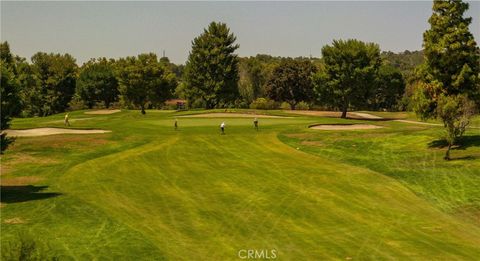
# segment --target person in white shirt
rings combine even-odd
[[[221,130],[221,134],[225,134],[225,122],[222,122],[220,126]]]
[[[258,131],[258,121],[257,117],[255,117],[253,122],[254,124],[255,129]]]

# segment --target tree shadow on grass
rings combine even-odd
[[[456,157],[451,159],[451,161],[458,160],[474,160],[478,158],[479,157],[471,156],[464,156],[462,157]]]
[[[5,203],[13,203],[24,202],[28,201],[45,199],[55,197],[61,195],[61,193],[56,193],[52,192],[42,193],[41,191],[49,187],[47,186],[19,185],[21,186],[0,186],[0,190],[1,194],[0,202]]]
[[[464,150],[470,147],[480,147],[480,135],[473,135],[469,136],[464,136],[458,140],[457,144],[452,147],[452,150]],[[445,148],[449,145],[445,139],[439,139],[441,140],[436,140],[429,143],[428,146],[430,148]]]

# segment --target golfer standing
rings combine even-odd
[[[64,125],[66,126],[70,126],[69,121],[69,115],[67,112],[64,119]]]
[[[178,122],[177,118],[175,118],[174,125],[174,129],[177,130],[178,128]]]
[[[222,136],[224,133],[225,135],[225,122],[222,122],[220,126]]]
[[[258,131],[258,121],[257,117],[255,117],[253,122],[254,124],[255,129]]]

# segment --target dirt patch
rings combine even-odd
[[[322,147],[325,145],[322,142],[318,141],[312,141],[304,140],[306,141],[303,141],[299,144],[303,145],[310,146],[320,147]]]
[[[302,139],[306,139],[314,137],[316,137],[310,133],[292,133],[290,134],[285,134],[286,137],[293,138]]]
[[[323,124],[319,125],[309,126],[313,129],[324,130],[362,130],[375,129],[384,128],[381,126],[366,124],[351,124],[347,125],[343,124]]]
[[[22,224],[26,223],[26,221],[19,217],[14,217],[16,218],[5,219],[3,223],[8,224]]]
[[[101,110],[89,111],[83,113],[88,114],[101,115],[105,115],[117,113],[122,111],[118,109],[107,110],[106,108],[105,110]]]
[[[30,144],[34,142],[36,147],[41,148],[65,148],[78,149],[87,146],[91,148],[93,146],[104,145],[110,142],[106,139],[104,134],[92,134],[87,136],[83,135],[68,135],[56,136],[52,135],[48,136],[44,136],[40,139],[26,138],[21,141],[26,140],[25,143],[19,143],[23,144],[27,143]]]
[[[69,129],[57,128],[34,128],[36,129],[14,130],[5,130],[6,133],[11,136],[22,137],[42,136],[60,134],[85,134],[106,133],[110,132],[112,131],[105,130],[101,130],[97,129],[91,130]]]
[[[41,157],[33,156],[27,153],[23,153],[19,152],[12,155],[8,155],[8,158],[6,158],[2,159],[2,161],[0,165],[0,175],[4,175],[9,173],[10,172],[15,169],[15,166],[18,166],[26,163],[29,164],[51,164],[59,162],[57,160],[50,157]]]
[[[2,173],[5,173],[3,171],[9,172],[14,170],[25,163],[30,164],[54,164],[59,162],[57,157],[48,156],[42,152],[43,150],[58,149],[67,153],[68,150],[81,151],[90,151],[96,147],[113,144],[117,144],[117,142],[108,140],[109,134],[91,134],[89,135],[52,135],[33,137],[24,137],[17,139],[9,149],[8,153],[3,156],[1,164]]]
[[[291,118],[289,117],[280,116],[268,115],[263,115],[243,113],[206,113],[202,114],[198,114],[188,115],[179,116],[179,117],[200,118],[226,118],[230,117],[235,118],[286,118]]]
[[[3,175],[9,173],[11,170],[12,169],[11,166],[7,166],[6,164],[2,162],[0,165],[0,175]]]
[[[1,185],[4,186],[9,186],[24,185],[28,185],[39,182],[39,181],[43,180],[43,178],[36,176],[25,176],[23,177],[19,177],[5,178],[1,178],[0,181]]]
[[[465,205],[463,206],[457,207],[453,212],[455,215],[460,217],[461,218],[466,219],[469,221],[471,221],[477,225],[480,225],[480,208],[477,206],[469,205]]]

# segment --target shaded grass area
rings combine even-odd
[[[0,202],[5,203],[15,203],[28,201],[45,199],[62,195],[59,193],[42,193],[41,191],[49,187],[45,186],[21,185],[23,186],[0,186],[1,195]]]
[[[1,177],[2,181],[25,176],[38,176],[42,178],[34,184],[16,185],[32,188],[31,194],[59,193],[55,196],[34,200],[2,202],[2,245],[8,246],[24,232],[59,259],[89,260],[94,259],[129,260],[194,259],[211,260],[236,259],[239,249],[276,249],[280,259],[471,259],[480,255],[480,227],[462,216],[451,215],[453,206],[462,206],[466,213],[472,213],[467,202],[476,202],[477,172],[468,169],[478,166],[477,160],[453,161],[445,165],[435,155],[443,153],[440,148],[429,148],[428,143],[435,139],[439,129],[398,123],[378,122],[386,128],[377,130],[332,133],[309,130],[306,126],[316,123],[351,123],[359,121],[305,117],[274,119],[260,119],[260,131],[254,131],[251,119],[229,118],[225,119],[193,118],[179,118],[179,131],[173,130],[173,119],[182,112],[148,113],[144,117],[134,110],[75,122],[74,127],[109,129],[111,133],[80,136],[74,135],[58,135],[33,138],[22,138],[6,153],[4,162],[10,166],[9,172]],[[14,120],[13,128],[23,128],[60,124],[47,122],[62,116],[56,115],[48,118]],[[450,183],[427,168],[441,165],[445,177],[451,170],[457,170],[458,181]],[[458,152],[477,157],[477,146],[470,146]],[[224,119],[227,124],[226,135],[220,135],[218,126]],[[24,223],[10,224],[4,221],[20,218]],[[70,113],[72,119],[83,116],[80,112]],[[453,204],[453,197],[462,199],[461,204]],[[7,198],[15,195],[5,191]],[[420,179],[417,170],[426,177]]]
[[[459,139],[456,143],[453,148],[455,150],[465,150],[471,147],[480,147],[480,135],[467,135],[469,136],[464,136]],[[448,145],[447,141],[444,139],[438,139],[428,143],[429,148],[446,148]]]

